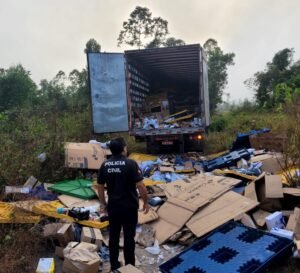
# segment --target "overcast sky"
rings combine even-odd
[[[7,68],[12,65],[20,63],[31,72],[33,79],[38,83],[43,78],[52,79],[60,69],[68,73],[74,68],[81,69],[86,65],[86,58],[83,52],[86,43],[89,38],[94,38],[102,45],[102,51],[121,52],[125,47],[117,48],[117,38],[123,22],[137,5],[149,7],[154,16],[160,16],[169,22],[169,30],[172,36],[183,39],[187,43],[198,43],[202,44],[209,38],[215,38],[225,52],[232,52],[236,53],[235,64],[229,71],[229,82],[226,92],[230,93],[230,98],[236,100],[253,97],[253,93],[244,86],[243,81],[265,67],[266,62],[270,61],[276,52],[286,47],[292,47],[296,50],[295,59],[300,59],[300,37],[299,33],[300,19],[300,0],[149,0],[139,1],[135,0],[0,0],[0,26],[1,30],[0,57],[0,68]]]

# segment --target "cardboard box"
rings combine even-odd
[[[32,176],[30,176],[24,184],[23,186],[25,187],[34,188],[37,183],[38,182],[36,178]]]
[[[269,151],[281,152],[285,151],[285,150],[287,146],[288,140],[286,135],[281,135],[269,133],[264,133],[266,134],[258,135],[251,135],[249,138],[252,149],[253,148],[257,150],[261,149],[265,149]]]
[[[293,215],[290,215],[286,226],[286,230],[294,231],[294,230],[296,226],[296,221],[295,214],[291,214]]]
[[[272,175],[268,176],[269,175],[265,176],[266,195],[266,198],[283,198],[283,189],[281,179],[282,178],[278,175]]]
[[[240,220],[243,225],[253,228],[257,228],[257,227],[251,217],[252,216],[247,215],[249,214],[244,213],[241,215],[241,219]]]
[[[43,232],[43,236],[46,237],[52,237],[56,236],[57,232],[64,224],[62,223],[52,223],[50,224],[46,224],[44,227]]]
[[[184,181],[177,181],[167,184],[165,188],[166,195],[168,195],[168,200],[159,208],[158,212],[159,219],[150,225],[156,230],[156,237],[160,244],[162,243],[182,228],[185,224],[199,208],[211,202],[240,182],[240,180],[226,177],[201,175],[198,175]]]
[[[60,246],[64,246],[63,247],[67,246],[69,242],[74,241],[74,236],[73,225],[71,224],[64,224],[57,232],[55,236],[58,240],[60,244]]]
[[[266,211],[260,210],[258,210],[252,214],[253,217],[256,223],[259,227],[263,227],[266,223],[266,222],[265,218],[270,215],[270,213]]]
[[[280,173],[282,171],[282,167],[284,167],[282,155],[280,154],[265,154],[263,155],[255,156],[251,158],[251,162],[257,162],[259,161],[263,163],[262,170],[264,172],[266,172],[274,174]]]
[[[258,201],[258,200],[255,187],[255,183],[253,182],[249,183],[245,188],[244,192],[244,196],[254,201]]]
[[[81,238],[81,242],[84,242],[94,244],[99,248],[101,247],[103,239],[102,233],[101,233],[100,229],[93,228],[89,227],[83,227],[82,229]]]
[[[298,256],[300,256],[300,240],[295,240],[295,244],[297,249]]]
[[[269,215],[265,218],[267,227],[269,231],[273,228],[277,228],[282,229],[285,227],[285,223],[282,212],[277,211]]]
[[[300,189],[298,188],[289,188],[285,187],[284,189],[283,187],[283,193],[286,194],[298,197],[300,197]]]
[[[143,224],[148,223],[154,221],[159,218],[158,214],[151,208],[150,208],[148,213],[146,214],[142,211],[139,210],[138,213],[138,224]]]
[[[210,204],[201,209],[187,222],[186,226],[198,237],[200,237],[204,235],[223,224],[232,219],[233,219],[241,214],[246,212],[252,209],[258,205],[258,203],[254,201],[232,191],[229,191],[214,201]]]
[[[65,166],[69,168],[92,169],[99,169],[101,165],[105,160],[109,152],[101,148],[99,144],[85,143],[65,143]]]
[[[260,203],[259,207],[263,210],[271,212],[273,212],[277,210],[281,210],[282,206],[281,203],[280,198],[270,198],[268,197],[278,196],[282,196],[283,198],[283,194],[282,185],[278,185],[279,182],[281,184],[277,177],[273,180],[274,176],[265,176],[265,173],[261,175],[254,181],[258,200]],[[274,183],[275,187],[273,189],[273,185]]]
[[[95,245],[83,242],[84,243],[70,242],[64,250],[63,253],[65,258],[63,265],[63,273],[98,273],[100,263],[100,259],[97,253],[97,246]]]

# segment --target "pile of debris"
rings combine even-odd
[[[300,257],[300,207],[300,188],[290,188],[282,172],[282,154],[247,148],[243,148],[208,158],[196,153],[156,156],[134,153],[129,156],[138,162],[144,176],[144,182],[148,191],[151,208],[148,214],[139,213],[137,232],[136,268],[129,266],[119,269],[119,272],[162,272],[259,272],[276,258],[289,256]],[[6,202],[0,202],[0,223],[40,223],[43,218],[43,235],[55,248],[55,255],[63,259],[63,272],[109,272],[109,259],[108,244],[109,224],[106,217],[99,214],[100,206],[97,196],[97,184],[94,180],[79,179],[51,184],[40,183],[34,177],[30,177],[22,187],[6,186]],[[96,170],[110,153],[97,143],[67,143],[66,148],[66,167]],[[37,272],[54,272],[54,258],[40,260]],[[289,170],[296,176],[300,177],[299,170]],[[23,196],[22,201],[14,201],[16,196]],[[123,248],[122,238],[119,246]]]

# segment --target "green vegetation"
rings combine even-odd
[[[300,96],[300,60],[293,62],[294,50],[290,48],[286,48],[281,50],[275,54],[271,62],[267,63],[266,67],[264,71],[256,72],[253,77],[245,81],[248,86],[255,91],[255,96],[258,106],[268,109],[281,108],[284,104],[292,101],[294,96]]]

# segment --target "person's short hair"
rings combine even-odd
[[[125,140],[121,137],[113,139],[110,142],[109,147],[112,153],[112,155],[119,155],[123,152],[125,147],[127,146]]]

